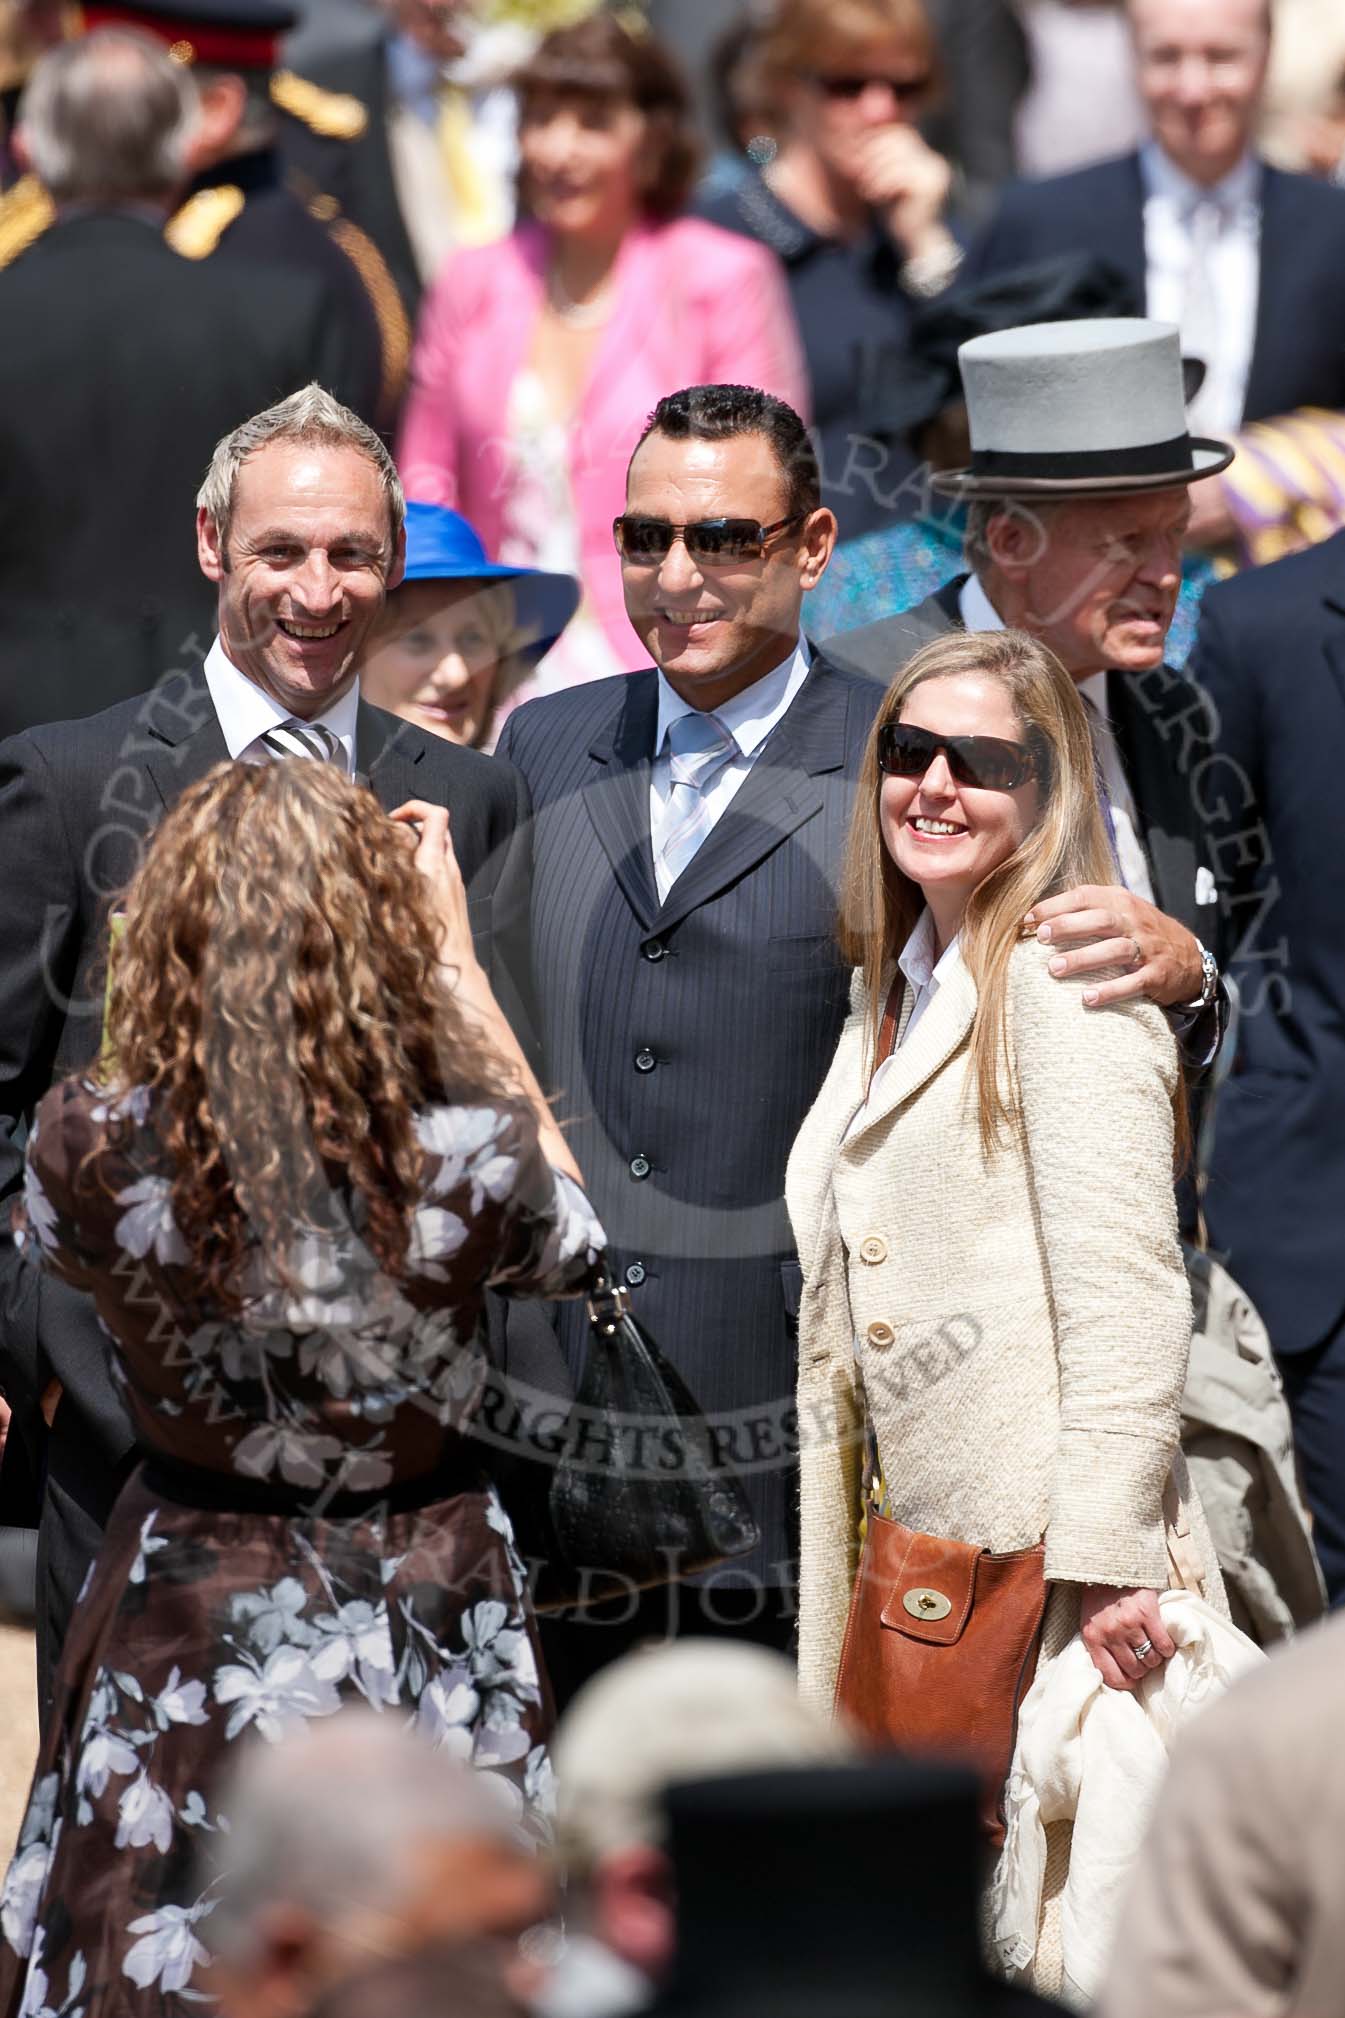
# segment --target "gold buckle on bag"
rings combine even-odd
[[[629,1311],[631,1298],[628,1289],[622,1284],[602,1283],[587,1300],[586,1308],[590,1323],[605,1334],[612,1334]]]

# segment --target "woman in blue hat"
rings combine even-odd
[[[406,569],[403,583],[391,593],[360,677],[363,697],[437,735],[475,748],[492,746],[501,708],[563,631],[579,603],[579,584],[573,576],[490,563],[479,535],[464,517],[446,507],[408,500]]]

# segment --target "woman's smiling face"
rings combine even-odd
[[[1038,819],[1040,796],[1035,777],[1012,790],[991,790],[960,784],[953,776],[945,753],[939,750],[921,777],[883,776],[878,813],[884,845],[897,867],[924,891],[945,945],[973,891],[1019,847]],[[955,674],[925,680],[908,695],[897,719],[940,736],[990,736],[1022,745],[1026,735],[1006,688],[996,680],[973,674]]]
[[[488,734],[501,661],[508,654],[513,622],[513,598],[507,586],[470,581],[418,581],[405,584],[389,601],[385,621],[360,674],[363,697],[444,738],[473,747]]]

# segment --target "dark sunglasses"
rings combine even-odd
[[[906,78],[882,77],[815,72],[810,74],[810,81],[825,95],[835,99],[856,100],[872,85],[885,85],[897,102],[903,104],[914,103],[928,94],[933,87],[933,74],[929,72]]]
[[[879,730],[877,748],[879,770],[888,775],[910,778],[923,777],[939,751],[945,755],[951,775],[960,784],[981,789],[1012,791],[1039,773],[1038,757],[1032,745],[990,736],[977,735],[944,737],[910,724],[890,721]]]
[[[769,538],[802,522],[807,513],[796,513],[766,526],[753,519],[732,517],[714,518],[678,525],[663,519],[626,514],[613,520],[613,533],[617,551],[624,560],[637,564],[655,564],[665,559],[677,537],[683,540],[689,556],[702,563],[723,565],[762,558]]]

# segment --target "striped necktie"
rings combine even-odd
[[[656,852],[657,860],[671,885],[694,857],[714,821],[705,794],[710,784],[739,751],[735,737],[715,715],[692,712],[679,717],[668,726],[667,740],[671,755],[670,768],[671,788],[661,824]]]
[[[298,756],[324,762],[338,762],[345,768],[345,752],[338,738],[323,724],[290,718],[260,735],[259,741],[271,762]]]

